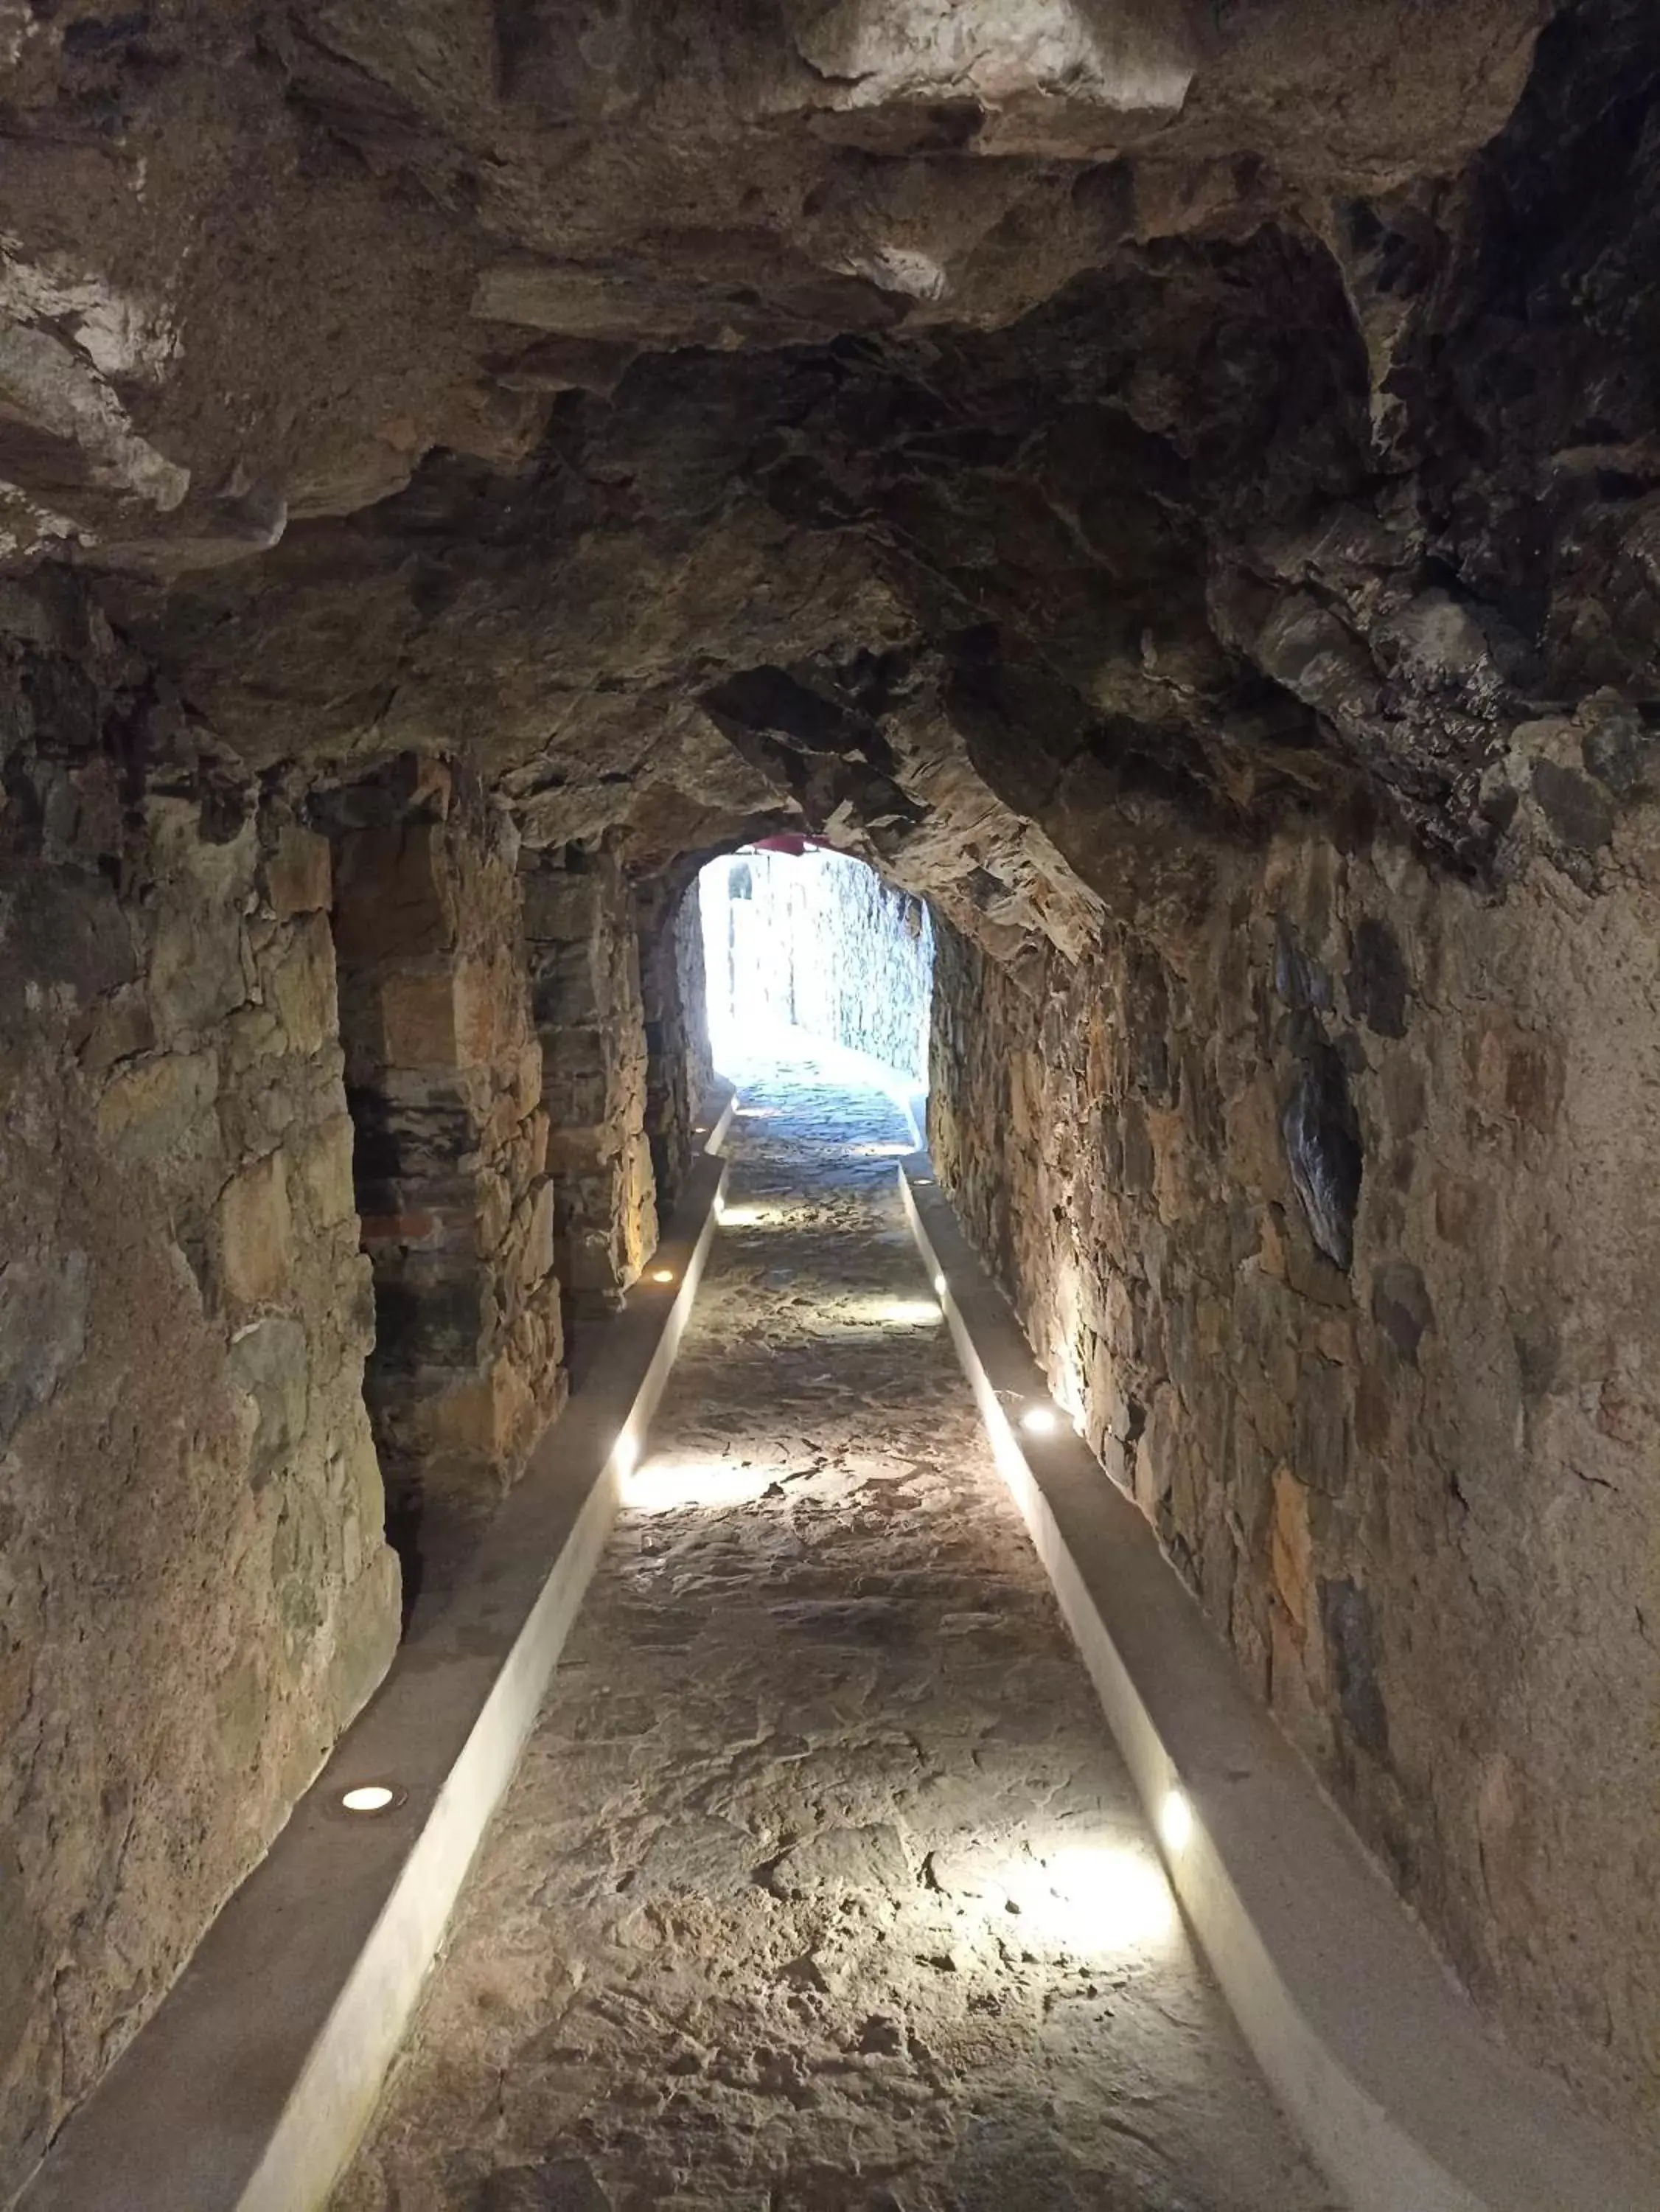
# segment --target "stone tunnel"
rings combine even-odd
[[[173,2212],[1589,2212],[1660,2203],[1660,16],[1644,0],[0,0],[0,2204]],[[604,1463],[621,1511],[420,1952],[421,1987],[286,2166],[278,2123],[209,2150],[147,2084],[197,2082],[205,2112],[241,2111],[221,2027],[167,2062],[224,1951],[287,1907],[347,1897],[336,1780],[378,1713],[431,1715],[437,1740],[470,1606],[575,1557],[539,1521],[644,1329],[686,1340],[654,1424]],[[1361,1881],[1400,1999],[1339,1942],[1315,1978],[1336,1995],[1274,2010],[1336,1869]],[[1077,1611],[1110,1625],[1134,1562],[1181,1650],[1106,1667]],[[1238,1749],[1191,1766],[1159,1698],[1201,1666]],[[1120,1867],[1129,1934],[1089,1953],[1067,1864]],[[1044,1537],[1045,1454],[998,1407],[1053,1409],[1064,1540]],[[232,2010],[238,2033],[288,2003],[284,1940]],[[391,1775],[409,1866],[446,1796]],[[1267,1817],[1235,1844],[1227,1777],[1275,1777]],[[1510,2181],[1482,2177],[1522,2112],[1544,2145]],[[1151,1798],[1121,1674],[1163,1747]]]

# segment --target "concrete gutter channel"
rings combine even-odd
[[[1615,2134],[1572,2106],[1560,2085],[1522,2064],[1496,2044],[1393,1892],[1242,1681],[1230,1655],[1160,1551],[1153,1530],[1061,1414],[1048,1434],[1027,1435],[1017,1425],[1022,1408],[1054,1404],[1017,1322],[980,1267],[921,1151],[898,1164],[900,1193],[1006,1480],[1023,1516],[1141,1796],[1183,1910],[1262,2070],[1324,2172],[1354,2212],[1657,2212],[1660,2173]]]
[[[229,1900],[157,2013],[67,2125],[21,2199],[18,2212],[318,2212],[354,2152],[399,2047],[471,1860],[515,1769],[614,1517],[620,1489],[673,1364],[717,1224],[727,1164],[718,1156],[732,1117],[735,1095],[715,1122],[664,1240],[606,1333],[585,1377],[542,1439],[448,1604],[403,1645],[383,1686],[346,1735],[263,1862]],[[395,1792],[385,1812],[353,1814],[340,1803],[346,1790],[376,1784]],[[652,1269],[671,1270],[672,1285],[652,1284]]]
[[[318,2212],[368,2124],[477,1846],[514,1770],[614,1517],[619,1490],[672,1364],[717,1226],[730,1097],[654,1261],[675,1283],[637,1285],[447,1607],[409,1641],[263,1863],[226,1906],[162,2007],[67,2126],[21,2200],[18,2212]],[[1065,1423],[1034,1438],[1015,1427],[1020,1407],[1051,1403],[1021,1331],[971,1251],[921,1150],[898,1164],[902,1202],[993,1444],[1139,1790],[1184,1910],[1269,2083],[1353,2212],[1657,2212],[1660,2173],[1494,2044],[1398,1901],[1245,1686],[1142,1516]],[[396,1792],[388,1809],[366,1817],[342,1809],[344,1791],[376,1783]]]

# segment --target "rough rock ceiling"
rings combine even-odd
[[[558,0],[312,0],[293,5],[14,3],[1,8],[8,204],[0,280],[0,464],[10,568],[78,567],[134,662],[121,740],[130,753],[342,774],[409,747],[466,751],[546,843],[622,824],[643,866],[779,814],[808,820],[973,913],[978,934],[1012,953],[1036,930],[1069,949],[1107,900],[1150,897],[1210,839],[1247,836],[1286,807],[1318,808],[1341,833],[1382,812],[1444,865],[1500,877],[1519,820],[1593,872],[1606,806],[1641,770],[1654,684],[1658,22],[1639,0],[1487,0],[1431,10],[1406,0],[795,0],[558,5]]]

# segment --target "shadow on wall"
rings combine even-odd
[[[709,1035],[717,1065],[724,1069],[766,1048],[767,1036],[791,1029],[864,1053],[893,1071],[908,1088],[926,1088],[934,953],[933,935],[924,902],[890,886],[861,860],[826,849],[783,850],[753,846],[708,863],[698,880],[707,985]]]

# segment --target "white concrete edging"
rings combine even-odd
[[[1156,1834],[1176,1895],[1260,2067],[1317,2160],[1354,2212],[1657,2212],[1660,2172],[1615,2132],[1575,2107],[1559,2082],[1524,2066],[1496,2043],[1409,1915],[1240,1678],[1233,1662],[1160,1552],[1151,1528],[1060,1414],[1052,1433],[1027,1437],[1015,1425],[1020,1406],[1053,1402],[1010,1309],[987,1279],[921,1153],[898,1166],[901,1199],[1003,1474],[1023,1516]]]
[[[712,1156],[722,1153],[736,1114],[738,1090],[735,1087],[729,1091],[724,1103],[714,1118],[706,1135],[703,1138],[700,1148],[703,1153]],[[694,1128],[694,1137],[700,1133]]]
[[[69,2122],[18,2203],[27,2212],[318,2212],[367,2128],[477,1847],[514,1771],[611,1524],[619,1492],[675,1359],[712,1241],[728,1168],[714,1152],[732,1116],[730,1098],[651,1266],[673,1271],[672,1285],[642,1279],[612,1320],[587,1376],[544,1437],[447,1603],[402,1647],[384,1685],[343,1738],[265,1857],[227,1904],[158,2012]],[[396,1802],[383,1814],[354,1816],[341,1808],[344,1791],[378,1781],[395,1787]]]

